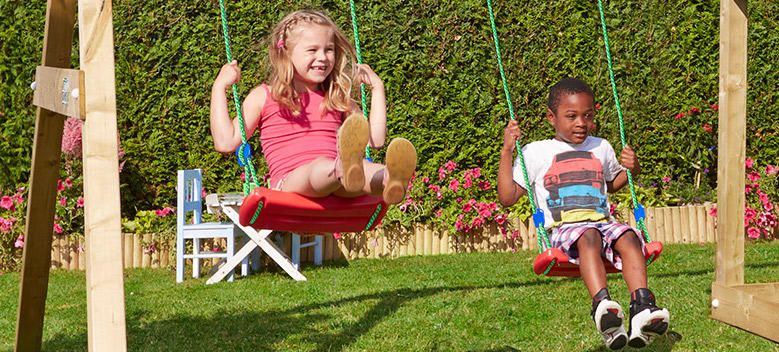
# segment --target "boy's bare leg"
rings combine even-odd
[[[589,229],[575,242],[579,253],[579,266],[581,277],[585,284],[592,298],[602,289],[606,287],[606,274],[601,257],[602,247],[602,241],[600,232],[594,229]]]
[[[619,237],[614,245],[614,249],[618,252],[622,259],[622,272],[623,278],[627,285],[630,293],[638,289],[647,287],[647,280],[645,258],[641,248],[641,242],[636,233],[632,231],[628,231]]]

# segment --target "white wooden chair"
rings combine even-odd
[[[302,236],[296,233],[291,233],[291,242],[290,251],[291,261],[296,269],[300,270],[301,260],[301,251],[309,247],[312,247],[313,253],[313,264],[316,266],[321,266],[323,261],[323,235],[307,236],[308,237],[314,237],[310,242],[302,242],[301,239]],[[282,235],[276,235],[275,240],[278,246],[283,248],[283,244],[284,240]]]
[[[197,279],[200,275],[200,259],[223,258],[222,262],[229,260],[235,253],[236,237],[240,238],[245,234],[231,222],[215,223],[202,223],[203,204],[202,199],[202,173],[200,169],[192,170],[178,170],[177,203],[176,282],[183,282],[184,278],[185,259],[191,259],[193,264],[192,276]],[[206,252],[201,252],[201,240],[208,239],[219,239],[224,238],[226,242],[225,251],[219,252],[210,251]],[[248,257],[245,257],[241,264],[241,276],[248,276]],[[192,253],[186,253],[186,240],[192,240]],[[234,276],[230,271],[226,281],[233,281]],[[191,211],[192,215],[188,216]]]

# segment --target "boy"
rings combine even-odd
[[[595,129],[594,94],[589,86],[581,80],[566,77],[551,88],[548,100],[547,119],[555,130],[555,138],[527,144],[522,150],[526,162],[528,175],[538,206],[544,212],[546,229],[551,232],[550,241],[552,246],[562,249],[573,262],[579,264],[581,276],[592,299],[591,315],[607,346],[612,349],[621,349],[626,343],[633,347],[644,347],[656,336],[664,334],[668,328],[669,312],[656,306],[654,296],[647,286],[643,239],[634,228],[613,221],[610,217],[606,192],[616,192],[627,183],[626,168],[636,175],[640,172],[640,166],[633,150],[629,147],[624,147],[618,163],[614,150],[606,140],[588,135]],[[513,154],[520,132],[517,121],[510,121],[504,132],[504,140],[500,161],[498,180],[498,197],[503,206],[513,205],[529,189],[525,182],[520,165],[515,164],[512,171]],[[606,275],[602,257],[623,272],[623,277],[631,293],[630,314],[630,330],[627,334],[622,323],[624,316],[621,306],[611,299],[606,284]]]

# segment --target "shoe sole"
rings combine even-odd
[[[649,322],[641,327],[641,333],[636,336],[632,336],[628,342],[628,346],[635,348],[642,348],[650,344],[655,337],[665,334],[669,326],[669,312],[665,309],[663,309],[650,313],[647,319]]]
[[[409,182],[415,171],[417,163],[417,153],[412,143],[404,138],[396,138],[392,140],[387,149],[385,161],[388,175],[388,179],[382,194],[385,203],[390,204],[396,204],[402,201],[406,191]]]
[[[623,318],[619,317],[622,312],[621,307],[615,302],[610,302],[611,304],[606,303],[602,307],[599,306],[595,314],[600,316],[600,323],[595,325],[599,330],[604,338],[607,347],[612,350],[618,350],[623,348],[628,342],[628,338],[623,327]],[[617,333],[617,336],[610,339],[605,336],[613,336]]]
[[[342,185],[347,192],[357,192],[362,190],[365,184],[365,176],[363,163],[365,152],[369,137],[369,127],[368,123],[362,116],[352,115],[345,120],[339,130],[338,137],[338,155],[341,162],[342,172],[341,181]]]

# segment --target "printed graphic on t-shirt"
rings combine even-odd
[[[575,222],[608,217],[607,196],[602,192],[604,179],[601,161],[596,158],[594,154],[588,151],[568,151],[556,155],[543,179],[544,187],[549,191],[549,197],[545,200],[555,222]]]

